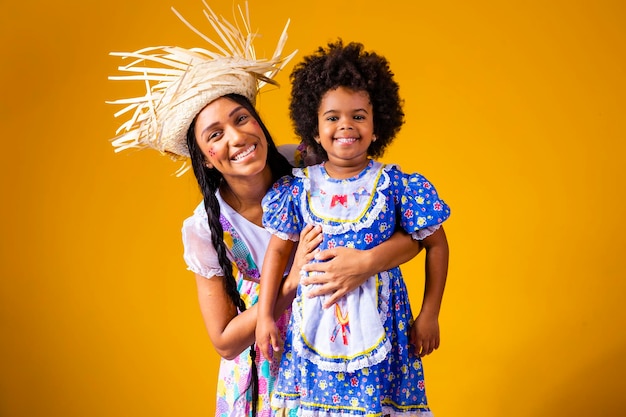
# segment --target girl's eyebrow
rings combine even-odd
[[[368,114],[367,110],[363,108],[360,108],[352,110],[353,113],[359,112],[363,112],[367,114]],[[321,115],[323,116],[329,113],[331,113],[340,112],[337,110],[331,109],[326,111]]]

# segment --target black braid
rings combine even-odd
[[[197,144],[195,136],[195,119],[190,126],[187,133],[187,143],[194,173],[201,191],[211,233],[212,243],[217,253],[219,262],[224,275],[224,289],[234,305],[241,312],[246,311],[246,306],[237,288],[237,283],[233,273],[232,262],[227,255],[227,248],[224,242],[222,226],[220,220],[220,207],[216,195],[218,189],[223,179],[221,173],[215,169],[208,169],[205,164],[205,158]],[[238,95],[230,94],[225,96],[245,107],[258,122],[267,138],[268,146],[268,164],[272,172],[274,180],[291,173],[291,165],[278,151],[269,133],[254,108],[247,99]],[[251,379],[249,388],[252,392],[251,412],[253,417],[257,415],[259,392],[258,370],[256,363],[256,351],[254,342],[250,347],[251,369]]]

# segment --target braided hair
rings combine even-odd
[[[187,132],[187,145],[190,155],[193,170],[202,194],[211,234],[212,243],[217,253],[219,263],[223,272],[224,280],[224,288],[227,295],[239,312],[246,311],[246,306],[237,288],[237,282],[233,274],[232,261],[228,258],[226,245],[224,241],[224,233],[220,220],[220,208],[216,193],[223,180],[223,176],[217,169],[205,167],[205,158],[197,143],[195,135],[195,126],[196,120],[194,119]],[[224,96],[247,109],[253,118],[257,120],[267,140],[268,146],[267,162],[272,173],[272,180],[275,181],[285,175],[290,175],[292,167],[285,157],[279,152],[269,132],[253,106],[248,99],[243,96],[235,94],[228,94]],[[251,371],[251,381],[248,389],[252,390],[252,416],[256,416],[258,399],[258,372],[256,364],[256,353],[254,342],[250,347]]]

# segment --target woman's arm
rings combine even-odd
[[[222,275],[208,279],[196,273],[197,290],[201,312],[211,341],[219,355],[230,360],[236,357],[254,342],[258,305],[253,305],[243,312],[239,314],[224,290]],[[309,226],[303,230],[290,274],[280,288],[279,295],[276,300],[274,312],[274,319],[278,319],[291,304],[300,278],[299,273],[301,266],[313,259],[315,249],[321,241],[320,230]]]
[[[310,297],[332,294],[324,304],[325,309],[332,306],[337,300],[360,285],[373,275],[400,265],[408,261],[417,255],[422,248],[422,244],[403,231],[396,231],[390,239],[368,250],[360,250],[343,247],[328,249],[317,253],[314,258],[327,262],[309,263],[302,268],[306,271],[316,271],[322,274],[309,276],[302,280],[302,284],[321,284],[321,286],[311,291]]]
[[[225,291],[223,283],[224,276],[214,276],[208,279],[196,273],[197,290],[200,308],[211,342],[219,355],[231,361],[253,343],[256,323],[256,305],[239,314]]]
[[[253,305],[243,312],[239,314],[224,290],[222,276],[215,276],[209,279],[196,274],[197,289],[200,308],[209,337],[218,354],[224,358],[230,360],[234,359],[253,343],[255,339],[255,331],[257,320],[258,305]],[[282,289],[276,302],[274,319],[278,319],[290,304],[295,294],[295,288],[288,290]]]

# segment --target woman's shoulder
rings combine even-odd
[[[210,278],[221,273],[221,268],[218,261],[217,254],[212,243],[211,232],[207,219],[207,215],[202,201],[194,210],[192,214],[183,221],[182,231],[183,253],[183,257],[189,270],[206,278]]]
[[[295,144],[285,144],[277,146],[279,151],[289,162],[293,166],[301,166],[302,160],[302,156],[299,147],[299,145]]]
[[[188,234],[195,234],[193,235],[210,233],[208,226],[207,215],[203,202],[200,202],[194,209],[191,215],[183,220],[182,229],[183,235]]]
[[[316,154],[311,147],[308,147],[302,142],[298,144],[286,144],[278,146],[279,152],[290,162],[293,167],[302,168],[323,162],[323,158]]]
[[[183,224],[184,224],[199,220],[204,220],[205,222],[207,218],[207,214],[204,205],[205,204],[201,201],[193,210],[191,214],[186,218],[183,220]]]

